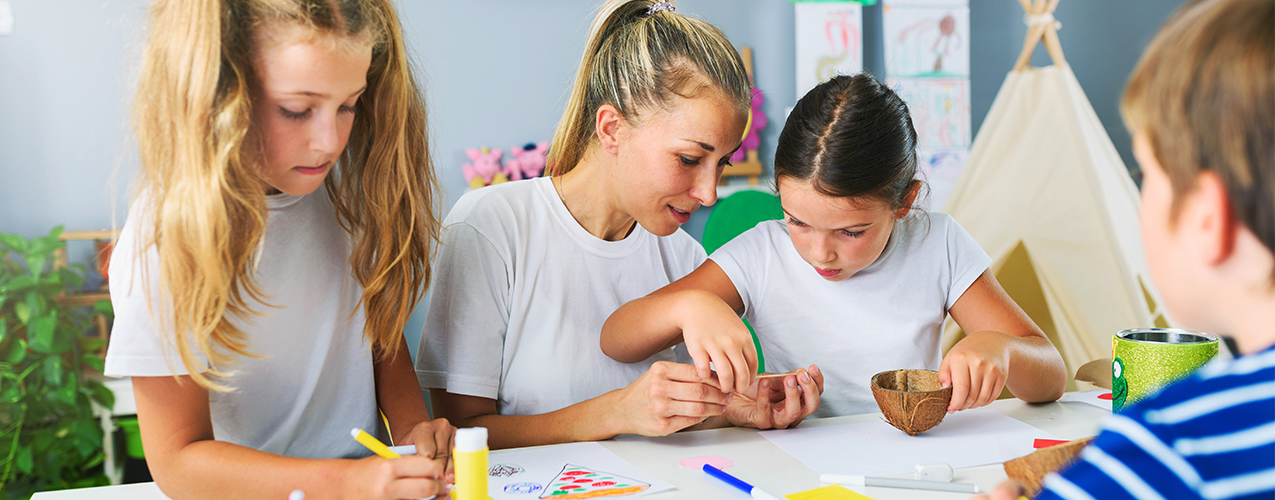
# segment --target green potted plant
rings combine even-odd
[[[115,395],[101,383],[85,376],[87,367],[101,372],[103,361],[97,353],[105,341],[83,335],[91,328],[90,319],[93,313],[111,314],[110,302],[102,300],[93,307],[66,307],[66,292],[80,289],[85,277],[84,265],[52,266],[52,253],[65,246],[59,225],[47,235],[28,240],[15,234],[0,233],[0,489],[6,498],[29,498],[35,491],[102,485],[108,482],[103,470],[103,431],[93,409],[93,402],[110,409]]]

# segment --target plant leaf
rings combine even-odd
[[[85,353],[81,358],[82,363],[92,368],[98,372],[102,372],[104,369],[104,362],[98,355],[91,353]]]
[[[20,254],[26,254],[28,243],[26,239],[16,234],[8,233],[0,233],[0,243]]]
[[[91,394],[91,398],[96,401],[105,408],[113,408],[115,400],[114,392],[109,389],[99,382],[90,379],[86,381],[85,385]]]
[[[0,344],[3,344],[6,339],[8,335],[8,323],[2,319],[0,319]]]
[[[28,324],[31,314],[31,310],[26,303],[22,302],[14,304],[14,311],[19,321],[23,324]]]
[[[108,300],[104,300],[94,303],[94,313],[105,315],[109,319],[113,319],[114,315],[112,303]]]
[[[21,338],[17,338],[14,343],[10,345],[10,349],[7,361],[12,364],[16,365],[25,359],[27,352],[27,341]]]
[[[77,385],[75,378],[69,378],[67,383],[59,387],[56,394],[61,401],[69,405],[74,405],[76,401]]]
[[[33,461],[32,448],[28,447],[21,447],[17,454],[16,463],[18,470],[24,474],[31,474],[33,467]]]
[[[96,352],[108,343],[105,339],[82,337],[79,340],[81,350],[87,352]]]
[[[46,315],[35,318],[28,324],[28,334],[31,349],[39,353],[50,354],[54,353],[54,331],[56,324],[56,316],[52,315]]]
[[[45,381],[51,386],[56,387],[62,385],[62,376],[63,372],[62,365],[62,359],[57,356],[46,357],[43,363],[42,374]]]

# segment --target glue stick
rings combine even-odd
[[[455,436],[455,448],[453,452],[455,463],[455,483],[454,496],[455,500],[489,500],[488,491],[488,459],[489,449],[487,443],[487,429],[482,427],[457,429]]]

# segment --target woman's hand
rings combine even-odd
[[[414,444],[418,455],[432,460],[443,467],[446,482],[450,483],[454,482],[453,471],[453,463],[451,456],[456,429],[446,418],[437,418],[432,420],[419,422],[399,445]]]
[[[616,392],[618,399],[614,407],[616,418],[621,420],[619,433],[628,433],[649,436],[660,436],[667,435],[700,422],[710,417],[722,414],[732,395],[722,391],[711,378],[706,384],[701,378],[694,366],[664,361],[653,363],[650,369],[630,385]]]
[[[986,406],[997,399],[1009,377],[1011,336],[1003,333],[991,331],[980,331],[969,335],[951,348],[941,364],[939,371],[940,384],[944,387],[953,386],[952,398],[948,408],[950,412]]]
[[[723,417],[726,422],[734,426],[764,429],[782,429],[800,424],[802,420],[819,408],[824,380],[822,373],[816,365],[812,365],[807,369],[799,369],[783,377],[757,379],[746,393],[737,393],[727,406]]]
[[[449,491],[444,480],[444,467],[432,459],[418,455],[410,455],[395,459],[387,459],[375,456],[353,461],[341,481],[341,498],[360,498],[394,500],[408,498],[429,498]]]
[[[699,290],[687,290],[679,292],[678,307],[684,312],[678,315],[684,343],[702,380],[710,380],[715,369],[717,379],[724,391],[747,392],[754,381],[758,366],[756,349],[751,332],[732,309],[722,299],[710,292]]]

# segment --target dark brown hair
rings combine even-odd
[[[838,76],[817,86],[800,99],[790,114],[778,140],[775,157],[775,176],[811,183],[816,192],[829,196],[858,199],[877,199],[899,209],[903,205],[917,174],[917,136],[905,102],[893,91],[870,74],[862,73],[854,76]]]

